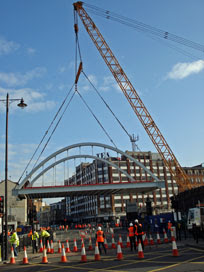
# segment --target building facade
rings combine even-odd
[[[161,157],[158,153],[146,152],[134,152],[126,151],[127,154],[133,157],[141,163],[161,180],[165,180],[165,187],[154,191],[148,194],[126,194],[103,196],[104,195],[94,196],[66,197],[66,214],[73,219],[74,222],[85,221],[89,222],[98,220],[98,222],[115,220],[117,218],[123,218],[126,214],[126,207],[128,202],[132,203],[136,203],[138,208],[142,211],[145,210],[147,198],[151,200],[154,215],[155,214],[162,213],[171,211],[171,197],[178,193],[178,187],[176,182],[166,167]],[[78,185],[83,184],[124,182],[128,182],[127,176],[120,172],[115,168],[102,161],[95,160],[91,163],[82,163],[76,167],[76,174],[67,180],[65,181],[65,185]],[[135,180],[141,182],[151,180],[151,177],[140,167],[125,157],[124,155],[120,157],[107,157],[106,159],[118,165],[122,169],[132,176]],[[204,165],[201,165],[193,167],[185,167],[184,170],[190,177],[193,186],[199,186],[204,185]]]

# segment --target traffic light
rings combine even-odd
[[[4,196],[0,196],[0,217],[3,217],[4,211]]]

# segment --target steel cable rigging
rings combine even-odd
[[[78,18],[74,12],[74,21],[75,39],[76,46],[75,55],[75,79],[76,77],[75,84],[75,91],[76,91],[83,102],[92,115],[104,132],[109,139],[112,144],[117,148],[117,147],[113,140],[110,136],[109,134],[92,110],[79,91],[77,85],[80,73],[82,72],[85,77],[91,85],[104,104],[105,104],[108,109],[114,117],[121,127],[123,129],[130,139],[131,141],[132,137],[125,128],[124,126],[117,117],[111,109],[110,107],[104,99],[91,81],[88,77],[84,71],[82,67],[82,58],[79,41],[78,34]],[[79,51],[79,56],[81,68],[80,67],[77,73],[77,70],[78,53]],[[138,149],[139,150],[138,146],[135,144]]]
[[[115,21],[133,28],[138,31],[143,32],[152,36],[157,36],[157,37],[165,40],[169,40],[173,42],[178,43],[182,45],[195,50],[200,51],[204,54],[204,45],[195,42],[190,40],[171,33],[149,25],[136,20],[135,19],[131,19],[113,12],[108,11],[86,3],[83,3],[87,10],[91,13],[101,17]],[[186,55],[188,53],[184,50],[180,50],[181,52],[184,51]],[[192,56],[196,59],[198,57]],[[188,55],[192,55],[189,52]]]
[[[50,130],[58,116],[66,102],[74,86],[74,83],[64,99],[58,110],[50,124],[48,128],[44,134],[40,142],[34,152],[31,158],[25,168],[18,181],[18,184],[25,173],[31,163],[33,159],[43,142],[45,138],[48,134]],[[68,102],[66,106],[65,105],[65,109],[62,114],[59,118],[56,125],[55,126],[48,139],[42,150],[35,163],[32,169],[35,167],[45,149],[53,134],[62,118],[70,103],[74,96],[75,92],[74,92]]]

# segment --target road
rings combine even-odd
[[[179,256],[173,256],[172,251],[172,243],[162,243],[164,244],[150,246],[150,245],[145,246],[144,253],[144,258],[140,259],[138,256],[138,251],[132,253],[129,248],[124,247],[122,250],[123,259],[118,261],[116,249],[108,249],[107,255],[101,254],[101,261],[95,261],[95,250],[89,251],[86,249],[87,262],[81,262],[81,252],[72,252],[66,254],[67,259],[67,263],[61,263],[61,253],[47,254],[48,264],[41,264],[42,260],[42,253],[38,253],[34,255],[28,251],[28,257],[29,265],[22,265],[22,252],[16,260],[16,264],[0,264],[0,271],[3,272],[9,271],[18,272],[20,268],[20,272],[30,272],[39,271],[46,272],[53,271],[51,272],[72,271],[82,272],[95,271],[118,271],[122,272],[127,271],[147,272],[166,271],[177,271],[181,272],[192,271],[204,271],[204,250],[201,248],[197,248],[189,246],[186,246],[186,242],[177,242],[178,252]],[[88,248],[88,240],[85,247]],[[55,252],[57,252],[57,248],[55,248]]]

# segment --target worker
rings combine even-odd
[[[35,229],[33,237],[33,245],[34,253],[36,250],[36,254],[38,251],[38,247],[39,235],[37,231]]]
[[[46,247],[47,245],[48,240],[49,242],[50,233],[48,231],[44,230],[41,228],[41,234],[40,234],[42,239],[43,245],[44,246]]]
[[[142,246],[143,252],[144,250],[144,245],[142,236],[144,235],[143,228],[141,222],[140,224],[137,218],[135,221],[135,234],[137,238],[137,240],[138,244],[140,240]]]
[[[101,228],[102,227],[98,227],[98,230],[96,234],[96,237],[98,244],[100,254],[101,256],[102,252],[101,246],[103,246],[103,248],[106,255],[106,249],[104,243],[104,236],[105,238],[104,233]]]
[[[16,229],[14,229],[14,230],[9,241],[10,242],[12,247],[13,247],[14,252],[14,256],[17,257],[18,255],[17,248],[19,245],[19,238],[17,234]]]
[[[135,235],[133,223],[130,223],[129,225],[128,232],[129,230],[129,235],[130,243],[131,251],[133,251],[133,246],[135,251],[136,249]]]
[[[171,235],[172,225],[171,221],[168,221],[167,227],[168,229],[168,235],[170,236]]]

